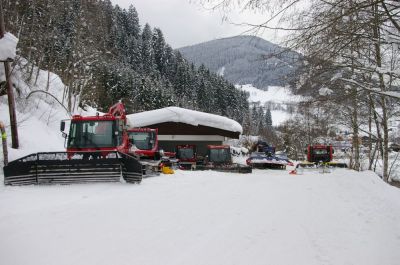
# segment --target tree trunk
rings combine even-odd
[[[369,103],[368,110],[369,108],[368,123],[368,134],[369,132],[368,141],[368,153],[369,165],[368,170],[372,170],[373,159],[372,146],[372,99],[370,93],[369,95]],[[375,152],[374,153],[375,155]]]
[[[17,125],[17,119],[15,109],[15,105],[14,94],[11,82],[10,69],[10,65],[8,61],[4,62],[4,63],[6,82],[6,86],[8,98],[10,120],[12,139],[12,148],[16,148],[15,149],[19,148],[18,132]],[[4,38],[3,37],[5,33],[5,25],[3,16],[3,12],[2,1],[0,1],[0,38]]]
[[[382,153],[383,159],[383,178],[386,182],[390,181],[388,172],[389,168],[388,157],[388,116],[386,104],[386,100],[384,96],[381,96],[380,104],[382,109],[382,120],[381,122],[383,130],[383,155]],[[380,27],[378,6],[376,3],[373,7],[374,16],[373,33],[374,41],[376,67],[381,68],[382,66],[381,48],[380,37]],[[379,81],[380,89],[382,92],[386,91],[386,87],[384,79],[382,73],[378,72]]]
[[[353,110],[352,117],[353,115],[352,122],[353,136],[354,160],[354,164],[353,169],[359,171],[360,169],[360,157],[359,138],[358,118],[358,107],[357,109],[358,102],[357,95],[357,91],[358,90],[354,89],[353,101],[354,107],[353,105]]]

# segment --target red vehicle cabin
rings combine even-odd
[[[158,149],[158,139],[157,137],[158,133],[158,129],[144,128],[134,128],[128,130],[128,135],[131,146],[130,153],[133,153],[143,158],[158,160],[160,155]]]
[[[178,145],[176,148],[176,158],[179,159],[179,166],[184,169],[191,169],[191,168],[196,166],[197,162],[196,150],[196,146],[194,145]]]

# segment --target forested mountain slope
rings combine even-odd
[[[237,36],[235,37],[219,39],[181,48],[179,50],[185,58],[199,66],[203,64],[212,71],[221,75],[234,84],[253,84],[256,88],[265,89],[269,86],[284,86],[289,82],[299,64],[300,55],[298,53],[291,51],[258,37],[252,36]]]
[[[226,80],[203,67],[198,68],[186,61],[178,51],[174,51],[165,41],[162,31],[147,24],[141,25],[134,5],[127,10],[114,5],[108,0],[79,1],[37,0],[33,1],[3,1],[3,5],[7,30],[19,38],[18,55],[28,61],[23,70],[26,74],[26,80],[36,84],[34,69],[43,69],[57,74],[66,86],[63,101],[70,111],[74,108],[71,102],[87,103],[104,111],[116,101],[122,99],[127,107],[128,112],[136,112],[174,105],[224,115],[242,122],[244,113],[248,112],[247,94],[238,90]],[[19,64],[18,59],[13,64]]]

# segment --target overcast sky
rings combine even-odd
[[[174,48],[178,48],[220,38],[233,36],[241,34],[250,28],[246,26],[239,26],[223,20],[223,15],[221,11],[216,11],[208,10],[200,5],[197,0],[112,0],[112,4],[117,4],[121,7],[127,9],[131,3],[137,9],[139,16],[141,25],[148,23],[153,27],[158,27],[163,31],[166,41]],[[227,14],[230,21],[239,24],[245,22],[254,24],[264,22],[267,16],[248,11],[246,12],[233,11]],[[264,32],[257,35],[272,42],[278,43],[276,32]]]

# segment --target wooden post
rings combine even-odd
[[[8,155],[7,142],[7,138],[4,124],[0,120],[0,127],[2,142],[3,153],[4,159],[4,165],[5,167],[8,163]]]
[[[12,148],[16,148],[15,149],[19,148],[18,132],[17,125],[17,121],[15,109],[15,104],[14,95],[11,83],[10,76],[10,66],[9,61],[5,61],[4,64],[6,80],[6,86],[8,98],[9,111],[10,119],[11,130],[12,142]],[[5,33],[5,26],[3,13],[2,0],[0,0],[0,38],[3,38]]]

